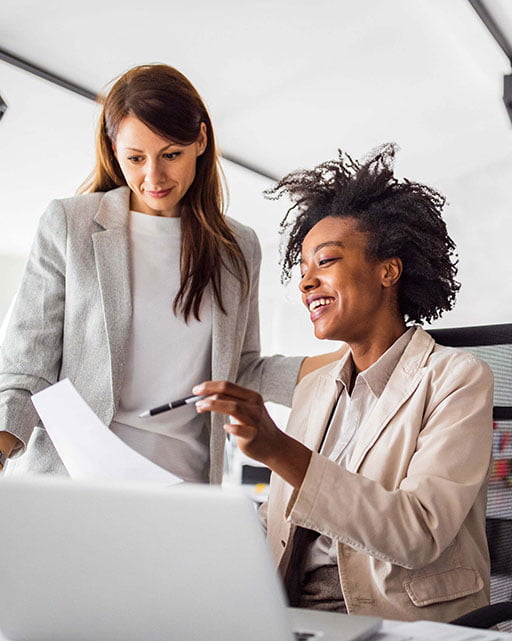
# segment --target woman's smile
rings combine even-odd
[[[158,198],[159,199],[164,198],[170,194],[172,190],[172,187],[167,189],[154,191],[155,190],[145,190],[145,193],[154,198]]]
[[[306,304],[309,310],[310,314],[310,318],[312,322],[313,322],[327,311],[329,310],[329,306],[335,301],[334,297],[330,296],[316,296],[312,297],[308,297]]]

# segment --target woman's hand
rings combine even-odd
[[[207,395],[203,400],[196,402],[196,410],[200,413],[211,411],[229,415],[234,422],[224,425],[225,431],[236,436],[239,447],[244,454],[264,464],[296,488],[300,487],[306,472],[312,452],[302,444],[284,433],[276,426],[266,410],[262,397],[258,393],[226,381],[208,381],[195,386],[192,391],[196,395]]]
[[[7,458],[11,455],[14,450],[21,445],[21,442],[12,434],[6,431],[0,431],[0,451]],[[0,471],[4,468],[0,462]]]

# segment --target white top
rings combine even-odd
[[[338,400],[321,447],[320,452],[344,468],[357,443],[357,431],[362,423],[371,418],[371,413],[414,333],[414,328],[409,328],[397,339],[379,359],[368,368],[357,375],[351,394],[348,392],[353,370],[353,361],[351,355],[346,361],[336,380],[339,392]],[[325,565],[335,565],[337,561],[337,546],[335,541],[327,535],[320,535],[311,545],[306,553],[305,572],[309,572]]]
[[[204,416],[196,414],[194,404],[141,420],[138,415],[145,410],[191,395],[193,385],[210,378],[211,368],[212,314],[210,288],[205,291],[200,310],[200,322],[192,316],[186,324],[182,316],[173,313],[173,302],[180,285],[181,218],[158,217],[138,212],[130,212],[130,226],[131,276],[133,317],[123,386],[118,410],[110,427],[127,444],[154,462],[189,482],[204,482],[208,480],[209,455],[209,435]]]

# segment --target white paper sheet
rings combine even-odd
[[[167,486],[182,483],[181,479],[147,459],[131,448],[115,435],[103,424],[77,391],[69,379],[65,379],[32,396],[33,403],[59,455],[72,478],[123,481],[149,481]]]
[[[471,628],[430,621],[423,621],[405,622],[385,620],[382,625],[381,631],[374,636],[371,637],[371,641],[431,641],[435,639],[437,641],[512,641],[512,634],[490,630]]]

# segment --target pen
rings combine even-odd
[[[201,396],[191,396],[167,403],[157,407],[147,410],[140,414],[139,413],[139,418],[146,418],[152,416],[171,410],[175,409],[182,406],[195,403],[206,397],[203,395]]]

